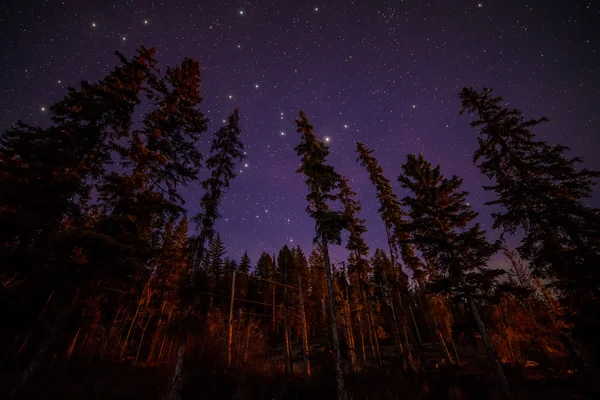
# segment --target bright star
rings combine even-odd
[[[239,14],[242,15],[244,15],[244,11],[243,10],[239,10]]]
[[[483,6],[482,3],[479,3],[478,6],[480,8]]]
[[[42,112],[46,111],[46,108],[42,106],[41,109]]]
[[[228,95],[228,98],[231,99],[232,99],[233,96],[232,95]]]
[[[314,11],[317,12],[319,11],[319,8],[318,7],[314,7]]]
[[[144,24],[148,24],[150,22],[148,20],[144,20]]]
[[[413,104],[412,107],[413,109],[416,108],[416,105]]]
[[[285,136],[285,132],[281,132],[281,134],[280,132],[281,136]]]
[[[58,84],[61,84],[61,80],[58,80]]]
[[[244,165],[247,169],[249,165],[250,164],[246,163]]]
[[[350,127],[346,124],[344,126],[344,128],[348,129],[346,128]]]
[[[92,27],[96,27],[96,23],[94,22],[92,22]]]
[[[126,39],[125,35],[124,37],[123,35],[122,40],[125,41]]]
[[[256,84],[253,86],[257,89],[260,87],[258,86],[260,85]]]
[[[325,137],[325,141],[328,142],[330,141],[330,137]]]

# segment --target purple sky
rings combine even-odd
[[[372,250],[386,244],[374,192],[363,169],[356,164],[355,141],[359,140],[376,150],[376,155],[401,197],[405,195],[395,180],[408,152],[421,152],[433,163],[441,163],[444,174],[461,176],[485,227],[490,226],[490,208],[481,204],[490,197],[479,188],[486,181],[470,161],[476,145],[476,131],[469,127],[470,117],[459,117],[458,92],[463,86],[492,87],[512,106],[523,109],[526,117],[550,116],[551,122],[536,130],[540,138],[572,147],[573,153],[585,157],[585,166],[600,169],[599,145],[600,79],[600,3],[596,1],[424,1],[420,0],[262,1],[80,1],[5,0],[0,3],[0,111],[0,130],[4,130],[18,119],[34,124],[48,124],[48,114],[42,109],[64,96],[67,86],[100,79],[117,64],[115,49],[130,57],[139,46],[157,47],[160,65],[172,65],[189,56],[200,61],[203,71],[204,112],[212,119],[211,134],[235,106],[239,105],[248,157],[224,200],[222,213],[225,218],[217,224],[231,256],[238,258],[246,248],[254,263],[261,251],[276,252],[283,244],[301,245],[309,254],[314,233],[313,222],[307,217],[303,178],[295,173],[299,160],[292,148],[298,143],[294,119],[303,108],[321,138],[329,137],[330,161],[342,175],[346,175],[362,200],[368,231],[366,238]],[[202,192],[197,184],[186,189],[186,207],[194,214]],[[339,247],[331,252],[338,261],[345,257]],[[589,203],[599,207],[599,193]],[[210,135],[206,134],[202,147],[206,149]]]

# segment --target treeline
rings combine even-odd
[[[357,142],[356,161],[366,169],[378,200],[380,221],[388,239],[386,248],[370,249],[363,236],[367,229],[350,178],[339,175],[327,161],[329,149],[317,136],[303,111],[295,122],[300,136],[296,151],[307,187],[307,211],[315,223],[314,249],[284,247],[276,254],[262,253],[258,260],[230,259],[214,223],[225,214],[220,204],[235,178],[235,167],[245,156],[238,110],[213,134],[208,151],[202,152],[209,121],[201,111],[200,64],[190,58],[160,73],[152,49],[141,48],[131,61],[118,53],[120,65],[98,83],[83,82],[49,109],[52,123],[46,129],[19,122],[0,137],[0,295],[6,312],[0,338],[4,380],[1,389],[14,398],[36,397],[36,382],[59,378],[75,368],[112,368],[130,367],[156,371],[160,378],[146,389],[133,387],[127,396],[177,399],[202,393],[206,398],[240,398],[285,397],[281,390],[310,390],[289,382],[314,382],[317,374],[330,383],[323,393],[343,399],[398,394],[410,387],[414,394],[435,396],[425,383],[445,367],[450,375],[461,369],[493,371],[496,380],[486,394],[498,389],[506,399],[519,397],[525,369],[531,360],[589,383],[585,389],[593,392],[598,354],[600,263],[600,211],[585,204],[600,173],[577,167],[581,159],[567,157],[568,148],[538,140],[531,130],[546,119],[526,120],[519,110],[505,108],[491,90],[463,89],[459,95],[462,113],[473,115],[479,145],[473,163],[491,180],[494,228],[502,239],[492,242],[479,224],[458,176],[445,176],[421,155],[408,154],[396,176],[404,195],[399,198],[371,148]],[[193,183],[205,190],[190,228],[180,190]],[[389,371],[385,389],[356,382],[373,371]],[[346,246],[348,259],[334,265],[329,256],[330,246]],[[497,253],[503,253],[510,268],[492,268],[488,260]],[[506,234],[519,236],[520,245],[512,250],[503,239]],[[252,386],[246,382],[261,378],[265,384]]]

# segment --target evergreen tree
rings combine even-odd
[[[344,387],[343,372],[341,362],[335,303],[332,271],[329,258],[328,243],[341,244],[341,230],[347,227],[347,219],[342,213],[330,210],[328,202],[336,200],[335,192],[339,185],[340,176],[336,173],[333,167],[326,164],[326,158],[329,152],[327,146],[322,142],[318,141],[304,112],[300,111],[300,118],[295,121],[298,127],[297,132],[302,135],[300,143],[295,149],[298,155],[302,158],[301,165],[297,172],[306,175],[306,183],[309,189],[307,213],[315,220],[317,234],[315,240],[322,244],[329,298],[329,313],[335,364],[338,400],[345,400],[347,396]]]
[[[277,271],[278,281],[287,285],[296,286],[298,281],[298,273],[297,268],[294,257],[293,250],[290,250],[286,244],[280,251],[277,258]],[[276,300],[279,302],[283,300],[282,298]]]
[[[221,293],[224,286],[225,269],[224,258],[226,251],[224,244],[219,234],[217,234],[211,242],[207,251],[203,269],[207,276],[208,280],[208,288],[211,293],[217,292]]]
[[[357,151],[359,155],[358,161],[364,166],[369,174],[371,182],[375,187],[380,206],[378,210],[385,225],[390,251],[390,256],[393,264],[397,263],[397,249],[400,248],[402,258],[405,264],[412,272],[415,279],[420,280],[423,275],[422,264],[419,259],[414,253],[414,250],[409,241],[409,233],[405,225],[405,214],[396,195],[393,191],[390,180],[383,175],[383,170],[376,159],[372,154],[374,150],[369,149],[363,144],[357,141]]]
[[[248,292],[249,278],[248,274],[250,273],[251,263],[250,259],[246,251],[245,251],[237,267],[236,274],[236,288],[238,292],[241,299],[246,299]]]
[[[434,272],[433,283],[434,290],[449,292],[454,295],[468,300],[490,358],[495,365],[504,394],[508,399],[512,397],[503,369],[481,319],[474,298],[484,296],[489,293],[496,280],[504,271],[486,267],[490,257],[500,249],[500,242],[490,243],[485,237],[485,233],[478,223],[471,225],[478,214],[471,209],[466,200],[467,192],[461,190],[462,180],[455,175],[448,179],[441,174],[439,166],[432,168],[431,163],[427,162],[422,155],[417,156],[410,154],[402,166],[403,174],[398,178],[404,188],[413,194],[404,198],[403,203],[408,207],[411,220],[409,226],[412,233],[412,241],[432,267]]]
[[[273,329],[275,323],[274,319],[275,311],[272,306],[274,300],[273,295],[272,284],[265,281],[275,281],[277,274],[275,264],[273,258],[268,253],[264,252],[260,256],[252,275],[259,279],[256,283],[256,289],[257,301],[258,301],[268,304],[263,306],[263,310],[265,314],[272,314],[272,321]]]
[[[191,239],[192,263],[192,268],[197,269],[203,257],[205,242],[214,236],[214,224],[220,216],[219,209],[225,189],[229,187],[231,180],[235,178],[235,162],[245,158],[244,147],[240,139],[241,131],[239,124],[239,113],[237,107],[231,116],[229,116],[227,125],[217,131],[212,142],[210,157],[205,164],[211,171],[211,176],[202,182],[202,187],[206,191],[200,202],[201,210],[193,219],[200,230],[199,234]]]
[[[24,259],[35,248],[34,243],[41,244],[52,235],[79,224],[92,187],[90,178],[100,178],[110,160],[111,147],[108,139],[120,138],[129,131],[134,107],[138,103],[145,72],[154,62],[153,58],[154,50],[142,48],[133,60],[129,61],[119,54],[122,64],[97,84],[82,82],[80,90],[69,88],[68,96],[49,108],[53,125],[46,129],[32,127],[19,121],[15,126],[0,136],[0,163],[2,170],[0,186],[0,241],[5,244],[0,251],[1,264],[8,269],[17,258],[20,265],[34,265]],[[56,252],[62,246],[52,246]]]
[[[493,213],[494,227],[514,235],[520,229],[524,232],[518,251],[522,258],[527,261],[533,274],[548,281],[551,287],[560,293],[561,302],[572,320],[576,322],[578,336],[599,353],[595,333],[600,327],[597,316],[600,308],[600,209],[586,206],[583,201],[589,198],[600,172],[577,168],[582,161],[581,157],[567,158],[568,147],[537,140],[531,129],[547,121],[547,118],[525,120],[520,110],[501,107],[502,98],[493,96],[493,90],[485,88],[480,93],[471,88],[464,88],[459,95],[462,105],[461,113],[474,113],[478,117],[470,125],[479,129],[478,148],[474,156],[474,163],[494,183],[484,189],[495,192],[497,198],[487,204],[501,206],[500,211]]]

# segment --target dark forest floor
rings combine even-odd
[[[359,372],[345,374],[350,399],[501,399],[493,374],[473,349],[463,349],[460,353],[462,360],[461,366],[451,366],[444,362],[442,355],[436,345],[427,345],[413,351],[422,368],[422,372],[410,374],[404,372],[399,359],[388,356],[384,367],[363,366]],[[318,350],[322,344],[317,343],[312,346],[312,377],[307,381],[302,374],[303,366],[299,347],[294,345],[294,377],[287,377],[280,373],[257,374],[236,372],[226,373],[218,360],[203,360],[202,366],[187,359],[183,393],[183,399],[309,399],[311,400],[335,398],[334,376],[328,354]],[[151,366],[106,362],[87,363],[83,360],[71,359],[68,364],[57,364],[37,373],[20,393],[17,399],[62,399],[67,400],[94,399],[161,399],[165,394],[173,368],[169,366]],[[560,373],[547,366],[531,363],[531,367],[518,371],[507,369],[513,391],[517,399],[589,399],[598,398],[586,393],[591,383],[576,374]],[[2,393],[7,393],[4,389],[14,386],[16,376],[3,375]],[[270,347],[271,363],[281,357],[281,347]],[[384,353],[391,353],[386,347]],[[359,351],[358,358],[363,359]]]

